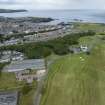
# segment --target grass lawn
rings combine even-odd
[[[35,93],[35,90],[30,91],[27,95],[25,95],[21,96],[21,99],[19,100],[21,100],[19,105],[33,105],[33,97]]]
[[[105,25],[104,24],[92,23],[80,23],[76,22],[78,23],[74,23],[75,29],[82,30],[80,31],[88,30],[92,30],[97,32],[101,32],[105,31]]]
[[[93,41],[95,37],[96,36],[85,36],[87,37],[83,37],[79,39],[79,44],[82,45],[86,45],[84,44],[90,45],[91,43],[89,42],[93,42]]]
[[[45,87],[46,87],[45,92],[43,95],[41,102],[41,105],[105,105],[105,43],[101,43],[103,44],[97,44],[96,48],[95,46],[94,48],[90,55],[81,54],[75,55],[67,55],[57,60],[50,66],[50,70],[48,76]]]
[[[2,73],[0,76],[0,90],[11,90],[15,89],[13,90],[21,88],[24,84],[24,82],[18,82],[16,79],[15,74],[11,73]]]
[[[30,91],[26,94],[21,94],[20,100],[20,104],[18,105],[33,105],[35,92],[36,90],[36,82],[34,82],[33,85],[32,90]]]
[[[79,45],[85,45],[92,46],[97,42],[102,41],[100,40],[102,36],[100,35],[96,35],[94,36],[89,36],[81,37],[79,40]]]

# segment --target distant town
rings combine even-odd
[[[73,25],[70,23],[66,23],[62,22],[58,24],[50,25],[50,22],[54,20],[50,18],[42,18],[30,17],[14,18],[0,17],[0,46],[17,45],[15,44],[22,43],[20,44],[32,42],[45,41],[47,40],[56,38],[60,36],[62,37],[67,33],[73,28]]]

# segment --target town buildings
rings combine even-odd
[[[0,63],[7,63],[13,61],[21,61],[25,59],[25,57],[23,53],[15,51],[1,51],[0,54]]]
[[[41,77],[45,74],[46,70],[45,62],[44,59],[32,59],[30,60],[25,60],[19,61],[11,62],[11,64],[10,64],[5,67],[4,68],[5,73],[6,72],[15,73],[16,77],[17,80],[20,81],[26,81],[28,83],[32,83],[34,79],[35,80],[40,80]]]

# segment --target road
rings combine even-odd
[[[34,103],[33,101],[34,104],[32,105],[40,105],[41,95],[42,97],[42,91],[44,83],[44,80],[47,74],[45,73],[42,77],[41,76],[37,82],[37,87],[34,98]]]

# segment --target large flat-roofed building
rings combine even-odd
[[[0,105],[17,105],[18,97],[18,92],[0,92]]]
[[[44,59],[30,59],[32,60],[28,60],[16,61],[12,62],[12,63],[4,68],[5,71],[10,72],[17,72],[29,69],[36,70],[41,70],[45,69],[45,63]]]
[[[34,79],[35,80],[40,80],[40,78],[44,75],[46,71],[45,60],[43,59],[33,59],[29,60],[17,61],[13,62],[9,65],[4,68],[4,71],[8,72],[12,72],[16,74],[16,79],[19,81],[23,81],[24,80],[28,82],[28,83],[32,83]]]

